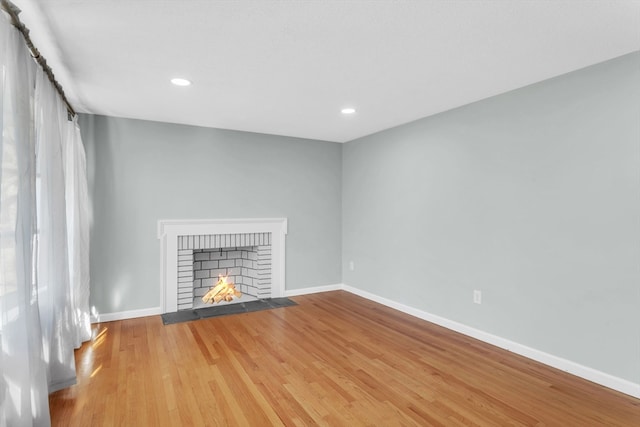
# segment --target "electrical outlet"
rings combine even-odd
[[[480,290],[474,290],[473,295],[473,302],[477,304],[481,304],[482,302],[482,294]]]
[[[350,271],[354,271],[355,267],[354,263],[355,262],[351,261],[349,263],[349,269]]]

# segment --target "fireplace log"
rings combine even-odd
[[[212,304],[213,303],[218,303],[223,300],[228,301],[226,302],[232,301],[234,297],[240,297],[242,293],[238,291],[233,283],[227,283],[226,277],[221,277],[213,288],[210,289],[202,298],[203,302]]]

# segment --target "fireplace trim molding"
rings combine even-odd
[[[267,232],[271,233],[272,265],[271,263],[272,297],[284,297],[285,289],[285,239],[287,232],[287,218],[239,218],[235,219],[170,219],[158,220],[157,231],[157,236],[160,241],[160,277],[161,287],[160,298],[162,313],[177,312],[177,264],[178,236],[201,235],[228,234],[262,233]]]

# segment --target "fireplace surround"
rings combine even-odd
[[[246,274],[241,280],[246,289],[251,289],[250,293],[261,298],[276,298],[284,296],[285,282],[285,239],[287,232],[287,218],[272,218],[250,219],[202,219],[198,220],[182,219],[159,220],[157,237],[160,241],[160,259],[161,305],[163,313],[175,312],[182,309],[192,308],[190,302],[202,291],[194,291],[195,276],[193,271],[194,253],[225,251],[239,253],[238,267],[244,267]],[[246,248],[255,248],[255,255],[251,255]],[[213,267],[213,262],[211,271],[218,272]],[[199,272],[200,279],[204,276]]]

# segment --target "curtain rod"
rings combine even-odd
[[[41,67],[61,97],[67,108],[68,114],[72,117],[76,116],[76,113],[66,97],[63,89],[56,79],[51,68],[47,63],[46,59],[42,56],[38,50],[34,45],[29,35],[30,30],[22,23],[18,16],[21,11],[17,6],[8,0],[1,0],[1,7],[11,18],[11,23],[22,35],[31,54],[34,59]]]

